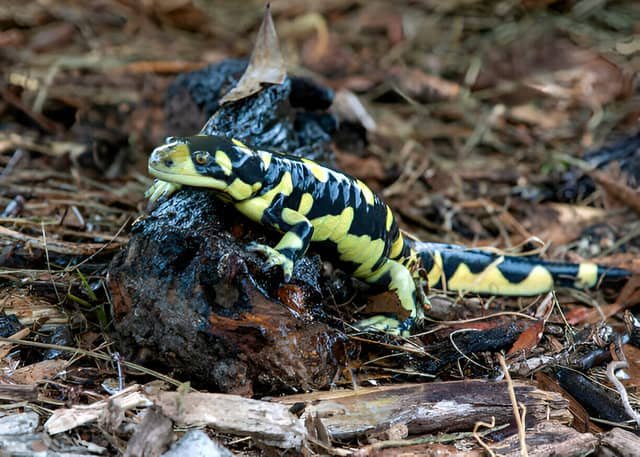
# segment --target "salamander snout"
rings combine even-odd
[[[174,149],[168,145],[163,145],[153,150],[150,156],[149,161],[149,167],[157,169],[171,169],[176,163],[174,159]]]

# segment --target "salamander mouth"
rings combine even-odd
[[[148,170],[151,175],[163,181],[195,187],[201,187],[222,190],[226,188],[229,184],[224,181],[198,174],[194,175],[189,175],[181,173],[163,170],[153,167],[150,162]]]
[[[196,187],[201,187],[222,190],[226,188],[229,184],[224,181],[200,174],[196,169],[190,157],[187,149],[179,150],[173,145],[165,145],[154,150],[151,155],[148,162],[148,172],[153,176],[163,181],[178,184]],[[177,145],[178,148],[185,145]]]

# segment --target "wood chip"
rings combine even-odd
[[[201,393],[160,392],[152,398],[162,412],[181,426],[208,426],[219,432],[251,437],[257,441],[270,446],[299,449],[306,434],[303,421],[289,412],[289,407],[282,404],[250,399],[234,395]]]

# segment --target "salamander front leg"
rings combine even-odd
[[[145,197],[148,198],[150,203],[153,203],[159,199],[169,197],[179,189],[182,188],[180,184],[171,183],[169,182],[156,179],[152,185],[145,193]]]
[[[277,265],[281,266],[284,274],[284,279],[286,283],[292,278],[294,263],[307,251],[313,232],[313,227],[310,221],[305,217],[292,209],[284,208],[281,214],[281,218],[275,221],[267,220],[266,222],[277,227],[286,232],[275,247],[253,242],[248,246],[248,250],[261,253],[266,257],[266,268],[270,268]],[[266,212],[265,217],[272,216]]]

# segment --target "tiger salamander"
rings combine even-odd
[[[377,316],[358,322],[358,328],[369,328],[395,334],[406,334],[430,306],[425,291],[428,283],[431,287],[498,295],[534,295],[548,291],[559,285],[580,288],[594,287],[603,277],[618,278],[629,276],[629,272],[621,269],[607,269],[592,263],[570,264],[549,262],[521,257],[500,256],[480,250],[467,250],[457,246],[415,242],[403,236],[392,211],[368,186],[358,179],[307,159],[272,151],[253,149],[237,139],[220,136],[197,135],[188,137],[171,138],[152,152],[148,164],[149,173],[158,179],[147,194],[152,201],[169,195],[183,185],[211,189],[223,200],[230,203],[249,219],[283,233],[282,239],[273,247],[253,242],[248,248],[265,256],[267,266],[278,266],[283,270],[285,282],[290,280],[295,261],[305,254],[311,242],[324,244],[353,275],[371,285],[397,294],[404,319]]]

